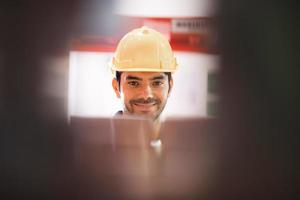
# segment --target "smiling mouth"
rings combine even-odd
[[[151,111],[152,107],[153,107],[157,104],[154,102],[152,103],[134,103],[134,105],[139,109],[137,110],[146,111]]]

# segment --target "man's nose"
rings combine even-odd
[[[141,94],[141,98],[148,99],[149,98],[153,98],[153,92],[151,87],[149,86],[151,85],[145,85],[142,89]]]

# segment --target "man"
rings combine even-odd
[[[117,97],[120,98],[123,104],[123,111],[118,112],[118,114],[133,115],[144,116],[153,120],[154,124],[159,124],[159,120],[173,86],[173,82],[172,73],[176,71],[177,67],[177,63],[168,40],[160,33],[152,29],[145,27],[134,29],[134,30],[126,34],[121,40],[118,45],[114,56],[112,60],[111,66],[114,76],[112,81],[112,85]]]

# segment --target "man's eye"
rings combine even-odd
[[[136,81],[131,81],[127,83],[131,86],[132,86],[136,87],[140,84]]]
[[[154,86],[162,86],[164,83],[161,81],[156,81],[151,84]]]

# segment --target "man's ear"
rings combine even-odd
[[[171,93],[173,86],[173,79],[174,78],[170,77],[169,85],[168,96],[169,97]]]
[[[112,86],[117,97],[120,98],[121,97],[119,87],[118,81],[114,78],[112,80]]]

